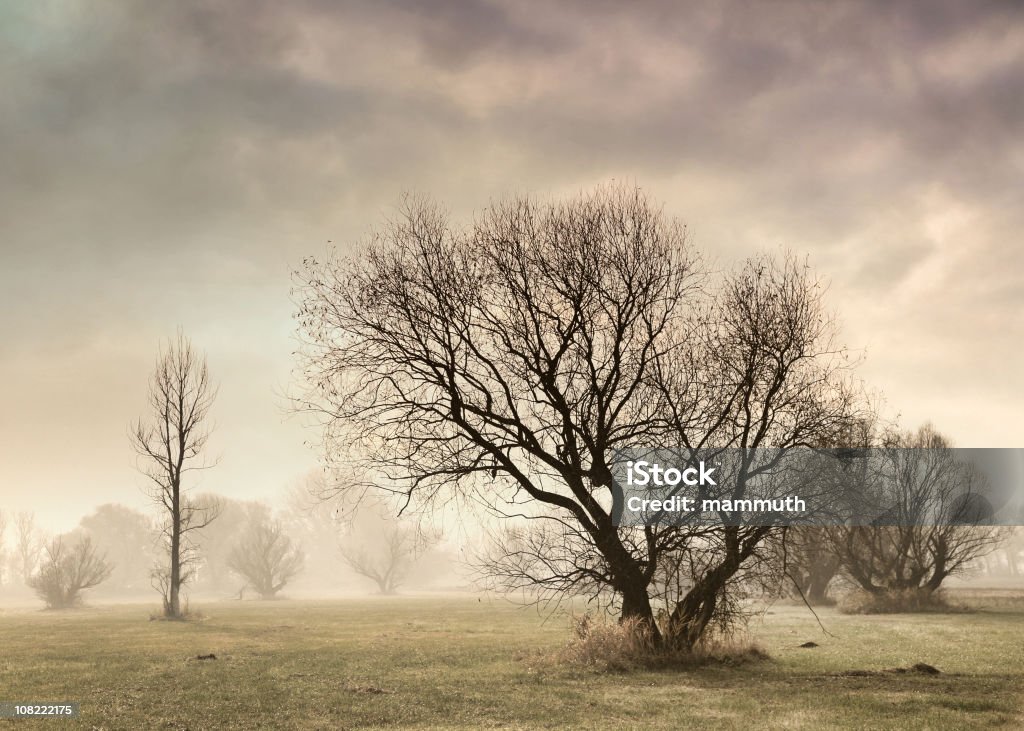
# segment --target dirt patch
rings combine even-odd
[[[852,670],[829,674],[833,677],[878,677],[890,674],[911,674],[934,675],[942,674],[942,671],[926,663],[917,663],[907,668],[898,667],[879,671],[871,670]]]
[[[918,673],[932,675],[936,675],[941,674],[941,671],[933,666],[925,663],[917,663],[908,668],[895,668],[887,671],[887,672],[903,674],[904,673]]]
[[[378,695],[381,694],[391,694],[395,692],[370,685],[349,685],[345,688],[350,692],[364,694]]]

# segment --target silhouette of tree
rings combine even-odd
[[[151,495],[164,513],[162,532],[168,557],[167,564],[154,570],[152,583],[162,594],[164,615],[169,618],[182,617],[180,598],[181,587],[194,575],[197,557],[189,541],[189,534],[209,524],[217,515],[217,505],[200,505],[189,498],[182,481],[188,472],[209,467],[207,463],[199,461],[209,436],[207,420],[217,392],[209,380],[206,359],[194,349],[190,342],[179,329],[178,336],[161,347],[149,387],[149,416],[135,423],[130,434],[132,445],[140,459],[140,468],[151,481]]]

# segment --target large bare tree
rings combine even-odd
[[[412,199],[356,259],[309,260],[297,276],[307,395],[302,405],[323,417],[327,455],[337,462],[365,460],[384,486],[420,504],[465,497],[500,516],[531,522],[534,527],[505,531],[506,542],[488,566],[508,586],[538,587],[554,593],[609,590],[617,597],[622,618],[636,618],[660,641],[651,600],[651,583],[669,553],[700,549],[691,591],[674,601],[670,631],[683,645],[697,642],[713,616],[722,592],[772,532],[770,527],[619,526],[615,522],[612,474],[620,450],[632,447],[743,448],[800,446],[831,436],[849,416],[851,397],[839,378],[845,362],[821,302],[821,287],[796,262],[753,261],[712,293],[683,227],[634,189],[606,188],[562,203],[515,198],[495,203],[466,228],[453,227],[438,206]],[[759,468],[747,463],[741,480]]]
[[[182,617],[180,595],[182,586],[192,577],[196,566],[196,546],[190,542],[190,534],[208,525],[217,515],[217,505],[199,503],[190,499],[184,481],[187,473],[211,466],[202,456],[210,434],[208,419],[217,392],[209,379],[206,358],[194,348],[189,339],[179,330],[176,337],[160,347],[149,387],[149,414],[133,425],[130,436],[132,445],[140,460],[140,468],[150,481],[150,494],[163,511],[163,530],[168,562],[154,570],[154,584],[162,594],[164,614],[169,618]]]

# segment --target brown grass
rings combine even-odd
[[[512,604],[470,596],[366,597],[338,601],[227,602],[203,604],[206,622],[147,622],[148,605],[96,606],[59,613],[9,609],[0,614],[0,700],[64,700],[81,702],[80,728],[131,729],[371,729],[390,728],[443,729],[719,729],[756,728],[813,731],[820,729],[1024,729],[1024,653],[1019,634],[1024,622],[1024,596],[1011,608],[952,614],[844,615],[824,608],[817,619],[803,607],[778,605],[751,622],[749,631],[771,654],[771,661],[732,666],[712,663],[690,670],[639,669],[629,673],[607,673],[549,661],[574,639],[568,621],[545,620]],[[942,673],[888,670],[929,663]],[[14,720],[0,721],[0,729],[29,727]],[[194,656],[213,653],[217,661],[196,661]],[[813,639],[820,647],[805,650],[798,645]]]

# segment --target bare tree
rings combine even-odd
[[[788,593],[813,605],[827,605],[834,604],[834,600],[829,593],[829,589],[833,582],[841,573],[841,562],[833,550],[829,538],[829,529],[821,526],[796,526],[788,529],[784,541],[780,542],[782,554],[779,558],[783,565],[787,580],[782,588]]]
[[[341,589],[345,580],[338,570],[338,557],[342,539],[350,523],[342,496],[332,497],[326,486],[330,484],[326,475],[318,470],[307,474],[287,489],[281,518],[289,535],[302,544],[306,555],[305,568],[299,580],[306,586],[314,586],[320,591]]]
[[[167,564],[154,570],[154,584],[162,594],[165,617],[178,618],[182,616],[180,598],[181,587],[192,577],[196,563],[195,546],[191,543],[189,534],[209,524],[217,515],[217,505],[201,505],[190,499],[183,484],[187,472],[210,466],[200,459],[210,433],[207,421],[217,390],[210,384],[206,360],[179,330],[177,337],[160,348],[149,388],[149,415],[134,424],[131,433],[131,443],[140,459],[140,468],[151,481],[151,495],[164,513],[163,533],[167,552]]]
[[[42,533],[36,526],[34,513],[24,511],[17,514],[15,522],[15,553],[16,571],[21,582],[27,585],[31,577],[38,566],[44,547],[44,541]]]
[[[284,533],[280,522],[264,519],[251,522],[239,542],[228,556],[228,566],[246,581],[248,586],[258,593],[263,599],[272,599],[303,569],[304,557],[302,550]]]
[[[1007,572],[1012,576],[1020,576],[1022,572],[1022,558],[1024,558],[1024,527],[1020,526],[1015,526],[1009,530],[1006,542],[1003,548],[1003,552],[1007,565]]]
[[[414,527],[397,523],[393,523],[385,528],[373,547],[369,547],[364,543],[349,544],[342,547],[342,555],[345,562],[356,573],[374,581],[382,595],[393,595],[406,581],[417,560],[425,549],[429,547],[431,541],[425,539]]]
[[[773,529],[731,527],[717,532],[674,526],[623,527],[615,524],[612,469],[620,449],[639,446],[729,447],[796,446],[829,436],[846,420],[852,400],[838,378],[845,363],[821,304],[821,287],[794,263],[774,268],[755,260],[712,298],[681,223],[668,219],[637,190],[612,187],[559,204],[518,198],[492,204],[467,229],[454,228],[439,208],[413,199],[357,259],[308,260],[297,278],[307,394],[302,406],[323,417],[327,456],[335,462],[362,461],[381,478],[379,484],[422,506],[453,498],[483,505],[495,515],[535,522],[535,534],[520,533],[504,564],[492,567],[511,583],[533,584],[557,597],[569,592],[613,592],[623,619],[633,619],[660,641],[651,602],[650,585],[665,553],[705,546],[691,591],[674,604],[671,631],[685,643],[696,643],[713,616],[721,594]]]
[[[220,592],[233,583],[236,576],[230,565],[230,556],[253,524],[271,521],[271,508],[260,501],[242,501],[207,493],[194,495],[194,502],[201,507],[217,509],[217,520],[191,534],[191,544],[201,548],[201,555],[195,564],[195,573],[192,585],[195,591]]]
[[[525,198],[492,205],[469,230],[454,230],[437,207],[413,199],[359,260],[309,261],[300,277],[300,324],[307,340],[305,374],[311,389],[305,405],[325,417],[325,442],[331,460],[368,455],[370,466],[398,491],[424,503],[449,497],[477,498],[498,515],[530,513],[534,519],[559,521],[576,531],[587,553],[600,556],[600,577],[578,572],[565,578],[566,587],[597,579],[623,597],[623,614],[654,622],[647,592],[648,568],[614,524],[609,502],[612,450],[652,431],[662,417],[648,405],[650,365],[669,345],[666,334],[684,297],[699,284],[683,226],[665,218],[637,191],[615,189],[560,204],[543,205]]]
[[[28,584],[46,604],[49,609],[69,608],[80,604],[82,592],[96,586],[108,578],[113,568],[97,551],[89,536],[80,536],[71,546],[64,537],[56,537],[46,548],[44,557],[38,572],[30,578]]]
[[[875,451],[877,458],[865,486],[877,503],[889,508],[883,519],[869,525],[832,528],[829,533],[832,550],[841,562],[845,574],[867,594],[878,597],[908,593],[926,597],[936,591],[949,576],[965,572],[981,557],[993,551],[1007,534],[1007,530],[978,524],[979,496],[983,493],[980,476],[966,464],[958,461],[948,441],[929,424],[914,433],[891,433]]]
[[[668,443],[733,461],[726,492],[733,499],[744,499],[753,484],[762,484],[809,447],[849,443],[863,420],[861,395],[846,382],[850,362],[846,351],[835,342],[835,325],[823,305],[823,288],[806,266],[788,256],[781,261],[759,256],[727,279],[710,304],[698,307],[674,347],[649,365],[659,398],[650,402],[665,413],[667,429],[644,434],[648,444]],[[620,532],[630,552],[645,568],[647,598],[661,607],[660,639],[684,650],[695,647],[709,626],[726,632],[746,616],[743,600],[752,593],[775,592],[785,576],[775,557],[784,549],[785,530],[780,526],[744,521],[742,513],[721,514],[722,524],[669,523]],[[487,556],[487,571],[500,577],[507,587],[526,589],[529,585],[556,595],[570,587],[588,587],[595,597],[608,582],[607,565],[588,545],[587,537],[577,526],[563,520],[527,536],[520,531],[504,534],[515,538]],[[819,495],[842,493],[839,485],[815,487]],[[799,487],[777,477],[773,479],[784,492]]]
[[[115,557],[117,562],[111,575],[100,590],[106,593],[117,593],[123,595],[136,595],[150,590],[151,570],[157,558],[159,536],[151,518],[135,510],[122,505],[108,503],[98,507],[89,515],[82,518],[79,524],[81,530],[91,537],[96,547],[108,556]]]

